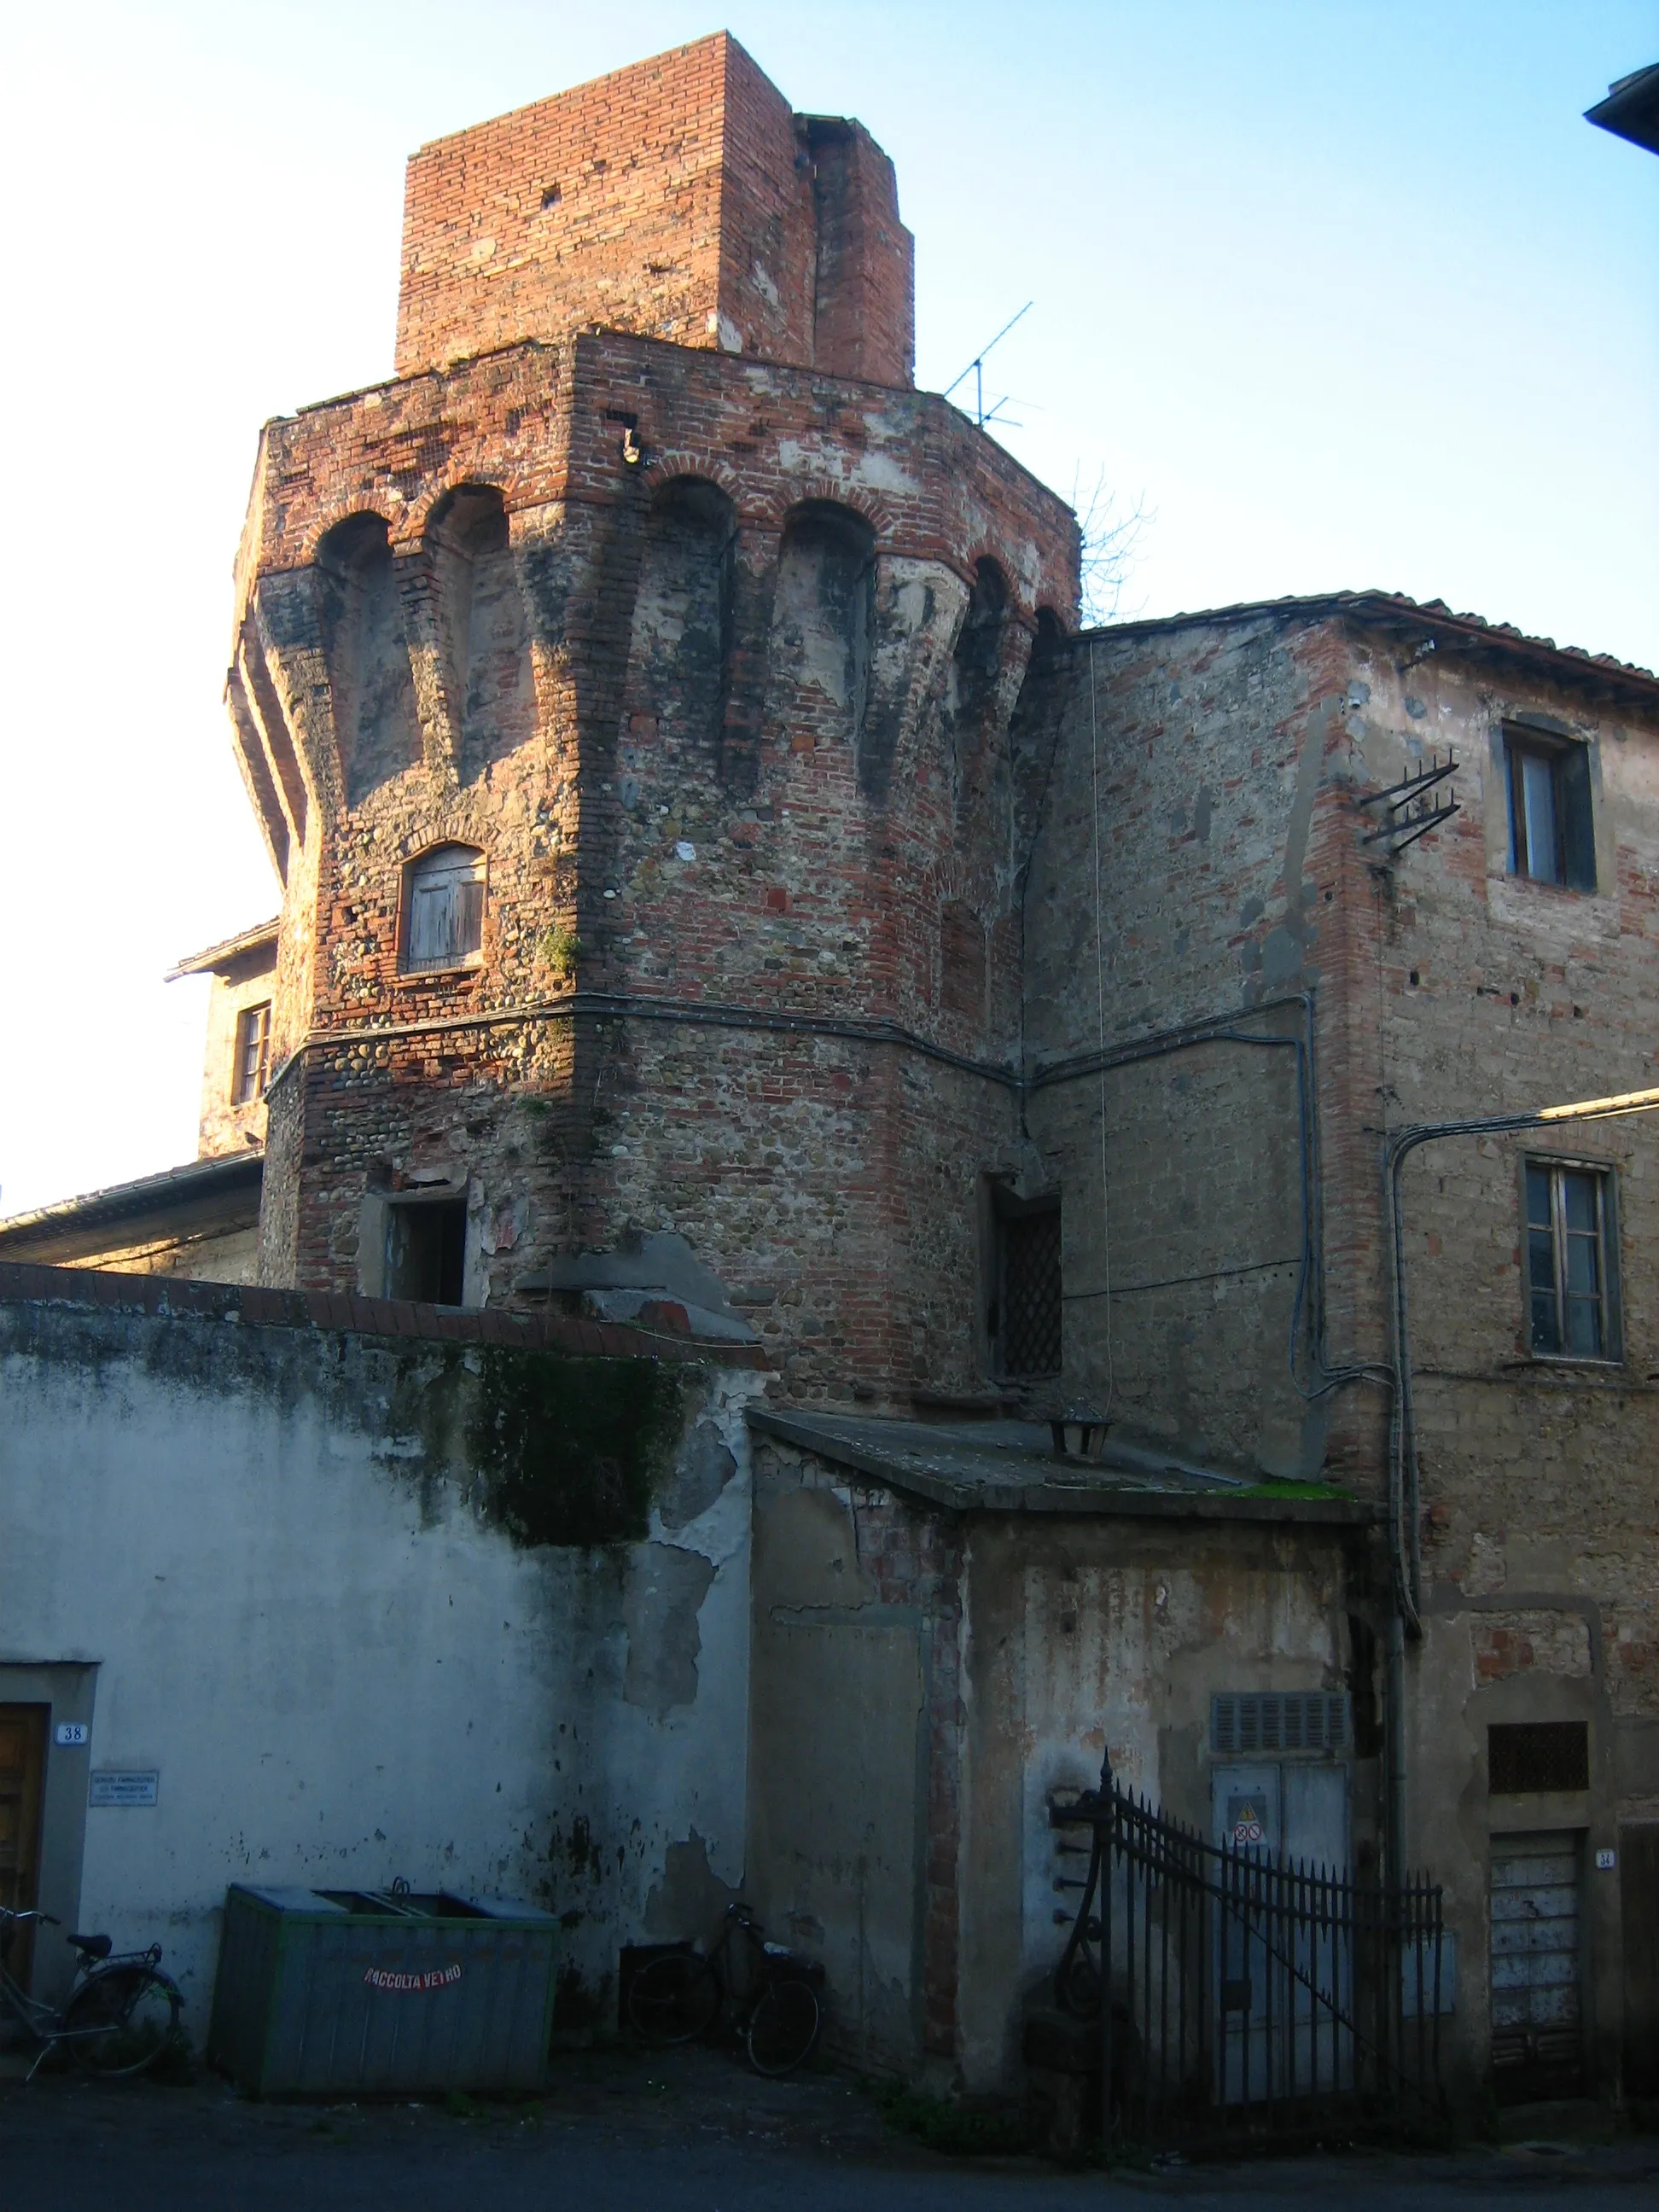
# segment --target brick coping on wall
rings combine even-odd
[[[661,1324],[654,1328],[601,1322],[565,1315],[445,1308],[421,1303],[198,1281],[184,1279],[23,1263],[0,1263],[0,1304],[40,1303],[234,1322],[249,1326],[322,1330],[373,1338],[492,1345],[577,1355],[699,1363],[715,1366],[766,1370],[772,1364],[761,1346],[696,1338],[690,1334],[684,1308],[666,1298],[647,1309]]]

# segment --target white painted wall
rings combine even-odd
[[[0,1306],[0,1700],[7,1667],[88,1660],[98,1663],[90,1749],[50,1752],[86,1767],[159,1770],[155,1808],[88,1810],[79,1919],[128,1945],[159,1941],[185,1991],[192,2033],[205,2033],[222,1893],[232,1880],[336,1886],[409,1881],[527,1899],[571,1915],[567,1957],[592,1987],[614,1972],[617,1949],[669,1910],[664,1855],[695,1829],[719,1880],[741,1881],[747,1710],[749,1475],[742,1407],[760,1378],[717,1373],[696,1419],[715,1424],[736,1470],[696,1517],[615,1553],[520,1549],[464,1502],[455,1470],[432,1462],[418,1437],[376,1434],[371,1408],[388,1350],[349,1339],[214,1320]],[[667,1669],[653,1662],[663,1584],[701,1595]]]

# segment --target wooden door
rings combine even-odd
[[[48,1707],[44,1705],[0,1705],[0,1904],[15,1910],[31,1910],[37,1901],[41,1802]],[[27,1988],[33,1947],[33,1923],[15,1936],[6,1960],[9,1971]]]
[[[1576,2097],[1583,2092],[1581,2006],[1580,1836],[1576,1831],[1497,1835],[1492,1840],[1491,1891],[1492,2042],[1494,2089],[1501,2103]]]
[[[1626,2095],[1659,2099],[1659,1823],[1623,1826],[1619,1832],[1624,1973],[1624,2074]]]

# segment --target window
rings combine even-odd
[[[1008,1380],[1032,1379],[1060,1374],[1062,1363],[1061,1231],[1060,1203],[1057,1196],[1024,1201],[1000,1191],[995,1197],[997,1239],[995,1287],[988,1317],[998,1373]]]
[[[466,1228],[466,1200],[460,1199],[417,1200],[389,1205],[386,1210],[384,1285],[385,1297],[452,1306],[463,1304]]]
[[[1618,1358],[1613,1177],[1607,1170],[1534,1159],[1524,1164],[1530,1347],[1535,1355],[1602,1359]]]
[[[1490,1794],[1520,1794],[1540,1791],[1584,1791],[1589,1787],[1587,1723],[1581,1722],[1491,1724],[1488,1729],[1488,1784]]]
[[[453,968],[475,961],[480,954],[484,893],[484,857],[473,848],[453,844],[434,848],[412,862],[406,872],[404,967],[406,973]]]
[[[1510,732],[1504,739],[1510,821],[1510,868],[1512,874],[1583,890],[1595,890],[1595,875],[1587,747]]]
[[[234,1104],[239,1107],[257,1102],[263,1097],[268,1080],[271,1005],[269,1000],[240,1009],[237,1018],[232,1090]]]

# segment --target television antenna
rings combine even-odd
[[[974,411],[977,427],[982,429],[999,420],[1001,409],[1006,405],[1009,395],[1006,394],[994,404],[988,413],[984,405],[982,370],[984,360],[1030,310],[1034,302],[1029,300],[1018,312],[979,352],[940,396],[948,399],[971,374],[975,379]],[[1020,427],[1010,422],[1008,427]],[[1006,423],[1009,418],[1000,417]]]

